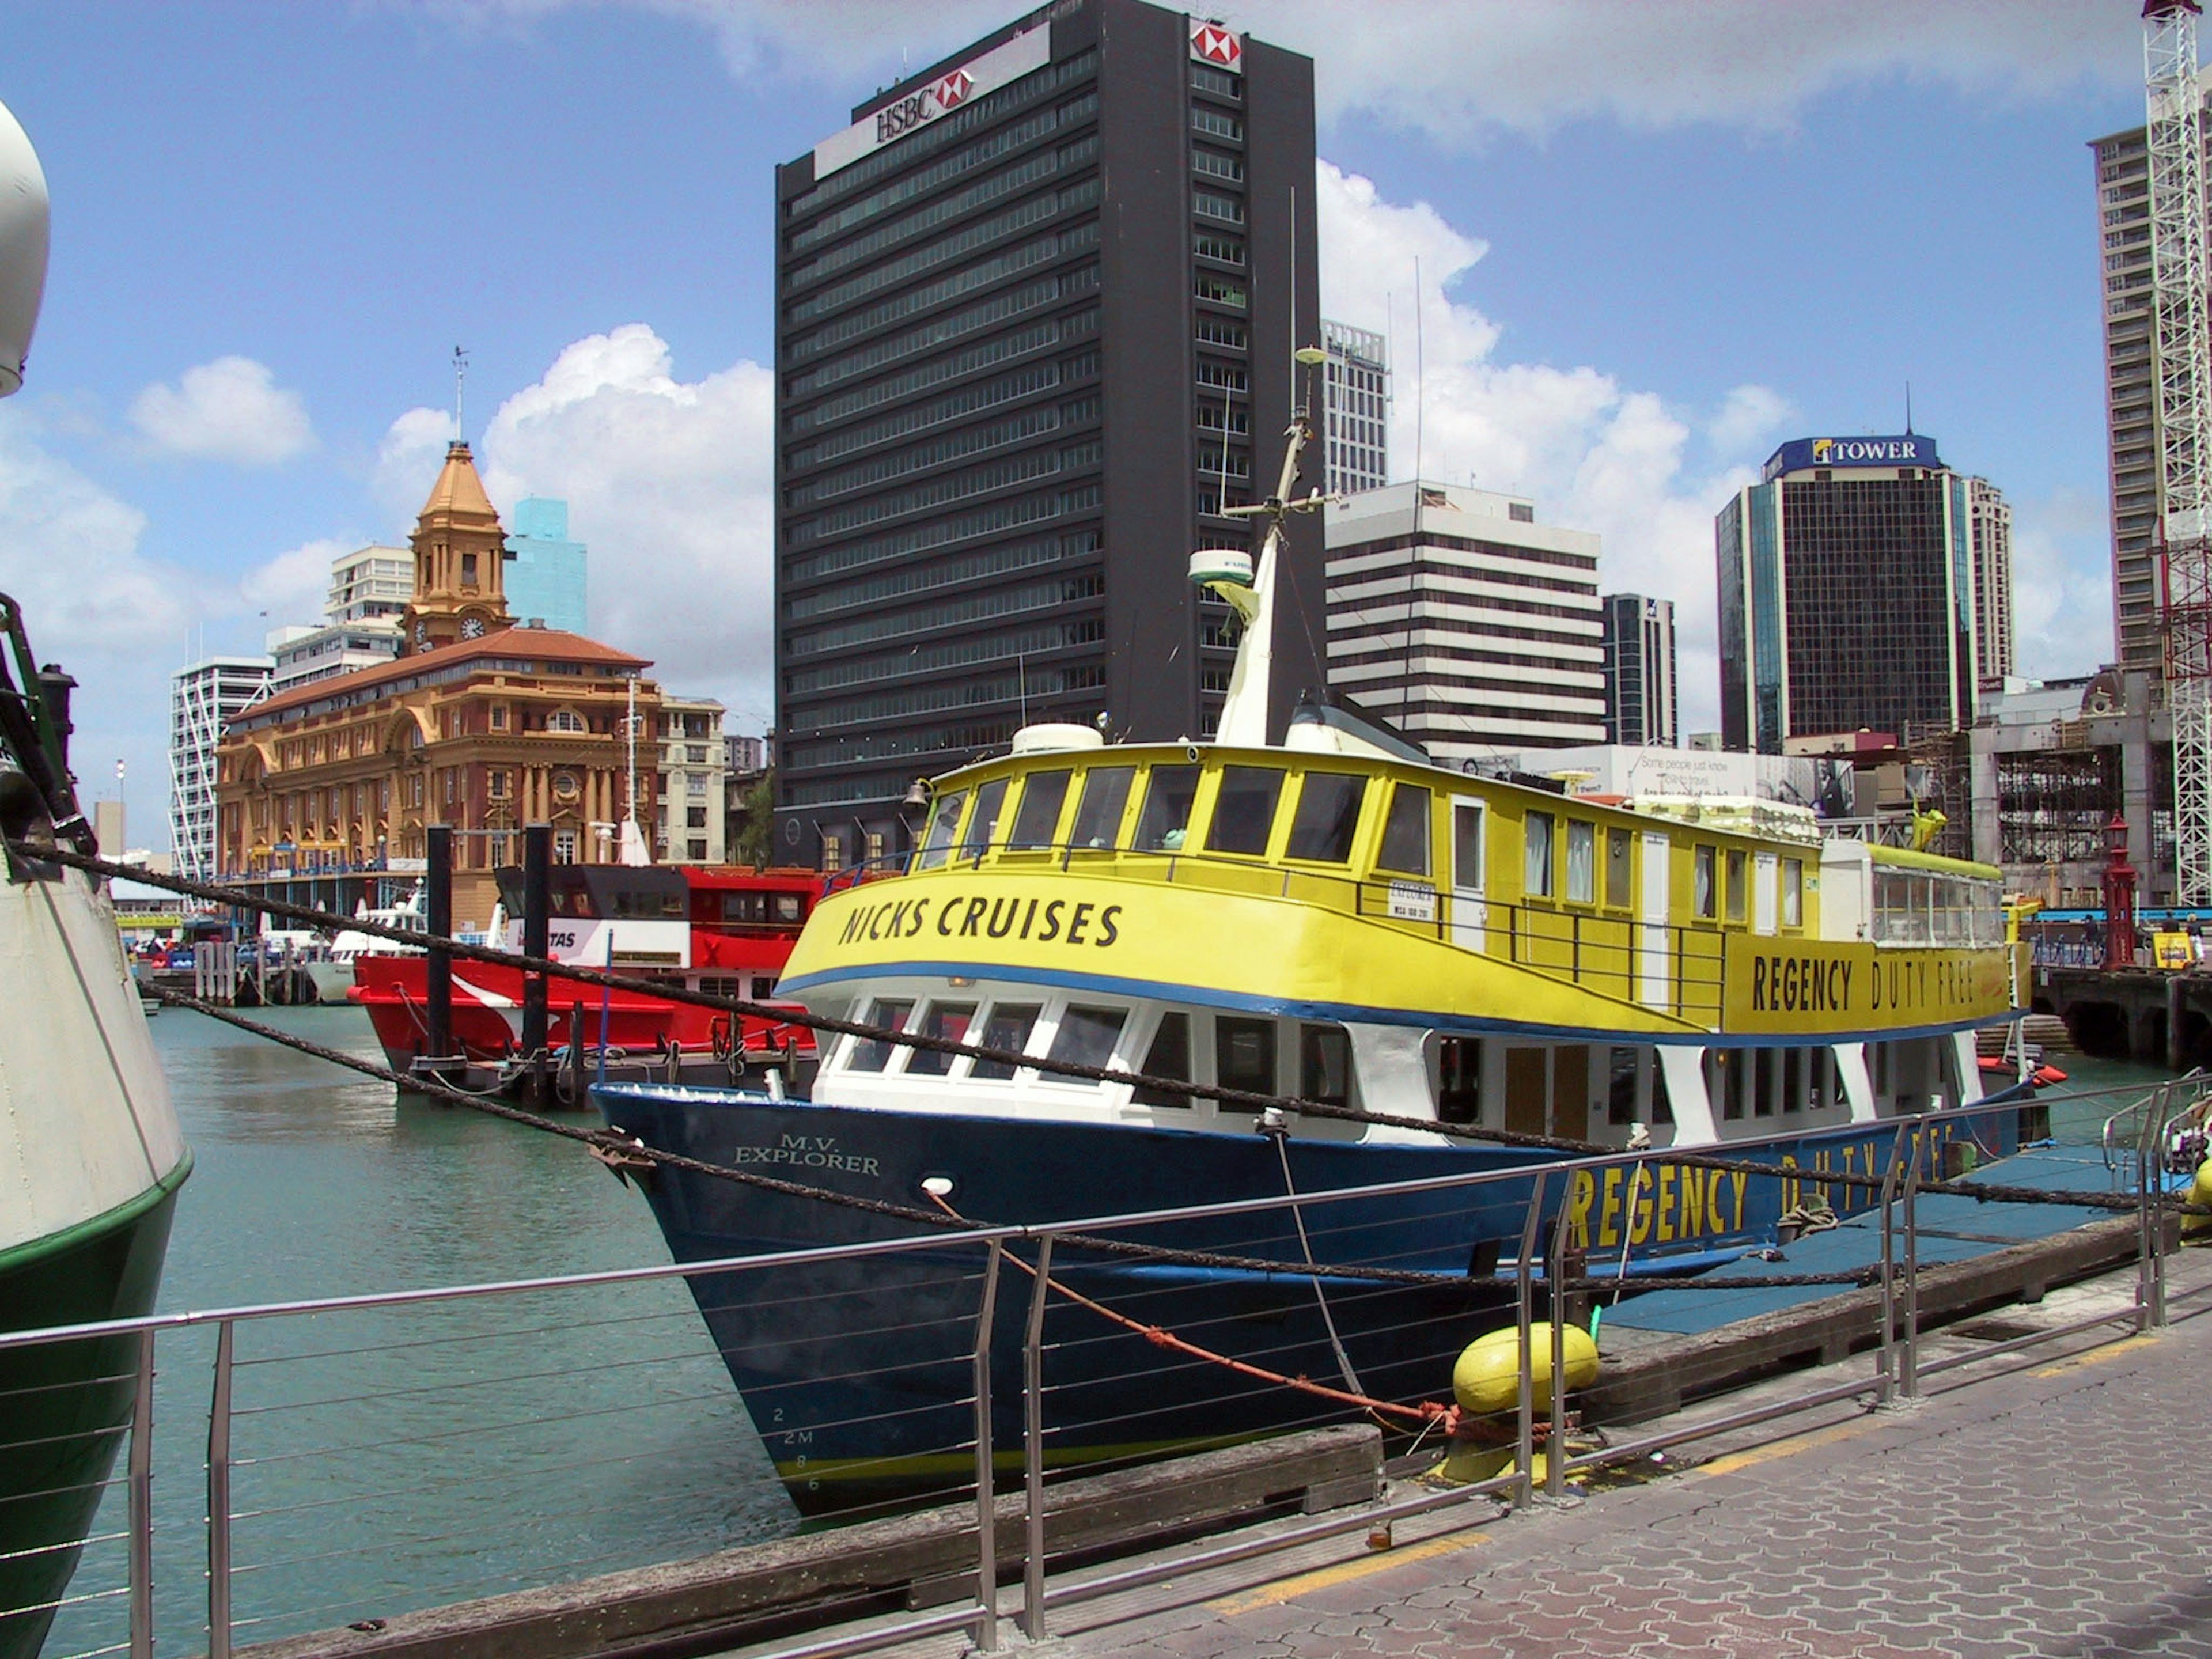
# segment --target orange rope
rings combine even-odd
[[[1066,1299],[1146,1339],[1155,1346],[1225,1367],[1233,1372],[1348,1406],[1407,1420],[1424,1427],[1442,1426],[1448,1434],[1457,1432],[1462,1414],[1461,1407],[1429,1401],[1409,1407],[1320,1384],[1305,1378],[1272,1371],[1200,1346],[1158,1326],[1143,1323],[1079,1293],[1048,1274],[1044,1283]],[[1008,1250],[1006,1258],[1034,1279],[1039,1270]],[[930,1194],[933,1201],[955,1219],[966,1220],[941,1195]]]

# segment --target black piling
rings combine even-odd
[[[426,1049],[434,1067],[432,1075],[443,1078],[445,1063],[453,1055],[452,994],[452,961],[450,952],[438,942],[451,937],[453,919],[453,830],[449,825],[431,825],[426,831],[427,929],[431,940],[428,952]]]
[[[524,954],[542,958],[550,953],[550,872],[551,845],[550,823],[529,823],[524,830]],[[525,970],[521,1042],[530,1066],[529,1104],[542,1107],[545,1096],[547,1043],[549,1033],[548,984],[543,973]]]

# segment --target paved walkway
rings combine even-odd
[[[1081,1631],[1109,1603],[1054,1614],[1054,1650],[1073,1656],[1141,1654],[1188,1659],[1318,1659],[1334,1655],[1504,1656],[1725,1656],[1876,1659],[1901,1656],[2212,1656],[2212,1295],[2180,1303],[2169,1328],[2097,1347],[2047,1350],[1933,1378],[1921,1402],[1884,1413],[1843,1412],[1770,1428],[1684,1473],[1451,1533],[1420,1536],[1400,1522],[1397,1548],[1304,1570],[1297,1559],[1261,1570],[1294,1574],[1262,1585],[1193,1579],[1111,1608],[1125,1622]],[[2131,1274],[2052,1296],[2041,1317],[2124,1304]],[[2212,1252],[2190,1251],[2176,1264],[2175,1291],[2212,1285]],[[1971,1335],[1930,1343],[1929,1355],[1972,1346]],[[1804,1392],[1820,1374],[1800,1374],[1778,1386]]]

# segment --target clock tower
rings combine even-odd
[[[414,595],[402,618],[404,632],[404,653],[412,654],[505,629],[511,623],[503,592],[503,562],[509,557],[504,530],[477,473],[468,444],[458,440],[451,443],[445,463],[410,538],[415,559]]]

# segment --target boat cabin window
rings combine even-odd
[[[1736,1050],[1709,1048],[1704,1054],[1703,1067],[1708,1097],[1717,1118],[1725,1121],[1745,1117],[1744,1091],[1739,1081],[1747,1069],[1742,1063],[1745,1055]]]
[[[847,1064],[847,1070],[863,1073],[882,1073],[897,1045],[883,1037],[856,1037]],[[891,1030],[902,1030],[914,1004],[908,1000],[879,1000],[873,1003],[862,1023]]]
[[[758,1002],[773,999],[776,981],[773,975],[753,975],[751,979],[750,998]]]
[[[1584,821],[1569,820],[1567,826],[1566,848],[1566,898],[1570,902],[1588,903],[1595,902],[1595,859],[1596,826]]]
[[[1637,1111],[1643,1050],[1634,1047],[1614,1046],[1610,1048],[1608,1064],[1607,1123],[1614,1127],[1630,1127],[1638,1121]]]
[[[1480,1121],[1480,1079],[1482,1053],[1481,1039],[1470,1037],[1443,1037],[1438,1040],[1436,1104],[1437,1115],[1441,1123],[1474,1125]]]
[[[1010,849],[1036,850],[1051,848],[1073,773],[1066,769],[1032,773],[1024,781],[1020,803],[1007,843]]]
[[[1466,891],[1480,891],[1485,885],[1484,840],[1485,811],[1480,801],[1455,800],[1452,803],[1452,854],[1451,880],[1455,889]]]
[[[1089,1007],[1071,1005],[1061,1015],[1048,1056],[1054,1060],[1103,1068],[1111,1058],[1127,1015],[1126,1009]],[[1081,1083],[1085,1080],[1046,1074],[1046,1080]]]
[[[967,797],[965,790],[955,792],[937,800],[919,855],[918,866],[924,869],[940,867],[946,862],[954,844],[954,837]]]
[[[1608,908],[1626,908],[1631,902],[1630,874],[1632,836],[1626,829],[1607,829],[1606,841],[1605,903]]]
[[[805,919],[805,896],[799,893],[754,890],[726,891],[720,895],[721,920],[726,923],[752,926],[796,925]]]
[[[1025,1053],[1028,1042],[1042,1009],[1040,1005],[994,1003],[979,1039],[980,1046]],[[977,1059],[973,1062],[970,1076],[976,1079],[1007,1080],[1014,1075],[1014,1067],[1008,1062]],[[1067,775],[1060,774],[1063,786]]]
[[[1716,849],[1710,845],[1699,845],[1693,848],[1693,896],[1695,917],[1703,920],[1713,920],[1717,915],[1716,868]]]
[[[653,890],[634,886],[617,887],[611,896],[611,914],[617,918],[644,919],[684,918],[686,915],[686,894],[682,890]]]
[[[1426,877],[1431,872],[1430,845],[1431,793],[1426,787],[1401,782],[1395,784],[1376,864],[1382,869]]]
[[[1232,765],[1223,768],[1206,844],[1207,851],[1258,856],[1266,854],[1285,775],[1280,769]]]
[[[1348,1034],[1342,1026],[1329,1024],[1303,1024],[1299,1029],[1300,1065],[1299,1097],[1347,1108],[1352,1103],[1352,1055]]]
[[[1079,848],[1103,849],[1116,847],[1135,769],[1128,767],[1091,767],[1085,773],[1083,790],[1069,838],[1072,846]]]
[[[962,848],[962,856],[979,861],[997,837],[1001,811],[1008,787],[1007,779],[995,779],[984,783],[977,791],[975,805]]]
[[[1551,897],[1554,892],[1553,854],[1554,818],[1551,813],[1530,811],[1524,815],[1524,896],[1531,897]]]
[[[1727,854],[1726,874],[1726,921],[1741,924],[1746,916],[1747,860],[1743,851],[1731,848]]]
[[[1752,1051],[1752,1110],[1755,1116],[1774,1115],[1780,1091],[1782,1050],[1768,1048],[1760,1048]]]
[[[1366,787],[1366,778],[1358,775],[1310,771],[1303,778],[1285,852],[1289,859],[1339,864],[1348,863]]]
[[[1802,860],[1784,858],[1781,862],[1781,889],[1780,903],[1782,925],[1786,927],[1798,927],[1802,926],[1803,864]]]
[[[1193,764],[1152,767],[1136,833],[1135,849],[1140,851],[1177,851],[1182,848],[1201,769]]]
[[[1276,1093],[1276,1027],[1270,1019],[1218,1015],[1215,1017],[1215,1080],[1220,1086],[1273,1096]],[[1224,1107],[1231,1110],[1249,1109]]]
[[[1184,1012],[1170,1011],[1164,1012],[1140,1070],[1148,1075],[1188,1081],[1192,1079],[1190,1016]],[[1191,1096],[1140,1085],[1133,1091],[1133,1103],[1150,1106],[1188,1108],[1193,1104]]]
[[[965,1041],[976,1009],[974,1003],[931,1002],[915,1029],[916,1034],[957,1042]],[[906,1074],[941,1076],[948,1073],[956,1057],[950,1054],[916,1048],[909,1050]]]

